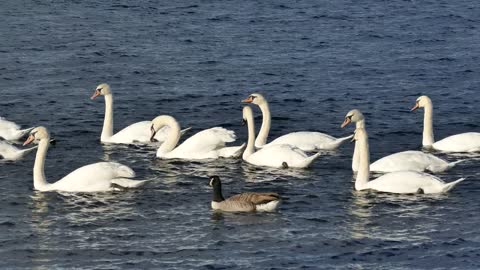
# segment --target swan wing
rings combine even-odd
[[[228,130],[224,128],[218,127],[207,129],[199,132],[189,138],[176,148],[173,150],[178,153],[193,154],[197,154],[206,153],[224,147],[226,143],[235,141],[236,137],[234,131]]]
[[[151,122],[149,121],[142,121],[130,125],[121,130],[112,136],[107,142],[120,143],[150,143],[151,130],[150,132]],[[168,136],[169,127],[165,126],[159,130],[156,134],[154,138],[159,142],[164,142]]]
[[[409,171],[403,171],[399,172],[394,172],[383,175],[367,183],[366,188],[384,192],[395,193],[416,193],[420,191],[420,188],[423,193],[438,193],[443,192],[444,188],[446,184],[440,178],[424,173]]]
[[[6,118],[0,117],[0,130],[5,129],[3,130],[11,129],[16,130],[20,129],[20,126],[15,123],[5,119]]]
[[[476,132],[468,132],[447,137],[433,144],[434,149],[446,152],[463,152],[480,151],[480,133]]]
[[[52,184],[52,189],[59,190],[77,192],[85,192],[106,191],[111,190],[111,180],[118,178],[131,178],[135,176],[135,174],[133,170],[127,166],[114,162],[99,162],[97,163],[91,164],[78,168],[60,180]]]
[[[425,170],[430,167],[441,168],[447,169],[448,163],[430,154],[424,153],[420,151],[402,151],[404,152],[395,153],[384,157],[376,161],[370,165],[370,171],[381,172],[408,171],[408,170],[413,171],[421,172]]]
[[[339,139],[324,133],[316,132],[301,131],[299,132],[294,132],[278,137],[267,145],[283,144],[287,144],[295,146],[299,148],[304,151],[325,150],[331,150],[337,148],[341,142],[337,142]],[[349,138],[346,137],[345,140]]]
[[[283,144],[285,145],[271,145],[271,146],[262,148],[246,158],[246,161],[254,165],[274,167],[280,168],[284,166],[284,162],[289,167],[297,167],[302,168],[307,166],[312,162],[308,162],[308,164],[304,164],[304,162],[312,157],[318,157],[318,154],[308,157],[305,152],[296,147],[289,145]]]

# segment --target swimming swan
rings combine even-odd
[[[369,180],[370,173],[369,166],[369,153],[368,136],[366,131],[363,127],[355,130],[354,139],[358,147],[360,159],[359,164],[359,169],[355,183],[355,190],[365,190],[369,189],[383,192],[396,193],[443,193],[448,191],[466,178],[461,178],[455,181],[448,183],[446,183],[439,178],[425,173],[410,171],[401,171],[389,173],[381,176],[373,180]]]
[[[453,135],[436,142],[434,141],[433,126],[433,107],[431,99],[427,96],[424,95],[417,98],[415,106],[410,111],[414,111],[419,108],[424,108],[424,119],[423,138],[422,142],[423,146],[433,148],[433,149],[445,152],[475,152],[480,151],[480,133],[476,132],[460,133],[462,134]]]
[[[141,186],[147,181],[139,181],[128,179],[135,176],[134,171],[130,168],[121,164],[113,162],[100,162],[84,166],[77,169],[61,179],[54,183],[48,183],[45,178],[44,167],[47,152],[50,142],[50,136],[48,130],[42,126],[32,129],[28,138],[24,143],[24,146],[34,141],[39,143],[33,170],[33,179],[34,189],[40,191],[55,191],[78,192],[95,192],[110,191],[115,189],[115,187],[132,188]]]
[[[9,142],[0,140],[0,160],[16,160],[20,159],[38,147],[35,147],[37,146],[26,149],[20,149],[10,143]]]
[[[221,157],[229,158],[230,157],[239,157],[244,149],[245,145],[233,147],[225,147],[226,143],[235,141],[236,137],[234,132],[220,127],[216,127],[200,131],[184,141],[183,143],[177,146],[177,144],[180,138],[180,126],[176,120],[172,117],[167,115],[161,115],[152,120],[150,126],[152,139],[161,128],[168,126],[169,128],[169,132],[164,143],[159,148],[156,155],[157,157],[165,159],[174,159],[174,158],[191,160],[214,159]]]
[[[266,99],[261,94],[253,93],[247,98],[241,101],[244,103],[250,103],[258,105],[262,112],[263,118],[261,128],[255,141],[255,147],[259,148],[261,147],[279,144],[287,144],[295,146],[304,151],[329,150],[333,150],[339,147],[344,142],[353,137],[352,135],[344,138],[336,138],[324,133],[304,131],[288,133],[288,134],[281,136],[267,144],[267,137],[268,137],[271,125],[271,116],[268,103]]]
[[[289,167],[296,168],[307,168],[314,160],[320,156],[320,152],[309,157],[304,151],[294,146],[287,144],[275,144],[268,147],[262,147],[256,151],[254,145],[255,137],[255,133],[253,113],[251,108],[246,105],[243,109],[243,118],[245,123],[246,121],[248,128],[248,141],[247,146],[243,154],[243,160],[253,165],[273,167],[278,168],[285,168]]]
[[[442,172],[451,168],[464,160],[448,163],[448,162],[433,155],[419,151],[402,151],[404,152],[395,153],[384,157],[376,161],[370,165],[370,171],[385,173],[389,172],[410,170],[419,172],[428,171],[435,173]],[[356,129],[361,128],[365,128],[365,120],[363,115],[359,110],[355,109],[348,112],[341,126],[342,128],[351,123],[356,123]],[[358,170],[359,157],[358,154],[358,144],[355,144],[355,148],[352,161],[352,170],[357,173]]]
[[[150,121],[142,121],[130,125],[113,135],[113,95],[108,84],[104,83],[97,86],[91,98],[92,100],[101,95],[105,97],[105,113],[103,127],[101,135],[101,142],[108,143],[117,143],[121,144],[138,143],[150,143]],[[168,132],[168,128],[165,128],[156,133],[155,141],[162,142],[166,139]],[[186,129],[181,131],[181,135],[182,135],[191,128]]]

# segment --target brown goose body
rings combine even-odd
[[[213,198],[211,205],[212,209],[224,211],[229,212],[243,212],[266,211],[271,211],[275,210],[280,202],[280,196],[276,193],[268,192],[270,193],[262,193],[250,192],[238,194],[224,200],[221,189],[221,184],[220,180],[218,176],[214,176],[210,178],[210,186],[214,187]]]

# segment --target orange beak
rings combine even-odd
[[[33,135],[29,135],[29,136],[23,144],[23,146],[30,144],[33,140],[34,142],[35,137]]]
[[[96,90],[95,90],[94,94],[91,96],[91,100],[93,100],[100,95],[100,91]]]
[[[253,102],[253,98],[251,97],[249,97],[241,101],[243,103],[252,103]]]
[[[349,124],[350,122],[351,124],[351,118],[350,117],[346,117],[344,121],[341,125],[341,128],[343,128]]]
[[[419,108],[419,103],[417,102],[414,107],[412,107],[410,111],[414,111]]]

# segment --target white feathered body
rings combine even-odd
[[[181,159],[199,160],[204,159],[215,159],[221,157],[230,157],[239,156],[239,152],[244,148],[244,145],[236,147],[225,147],[225,144],[236,140],[235,132],[219,127],[207,129],[199,132],[189,138],[169,152],[163,153],[160,147],[157,153],[157,157],[167,159],[172,159],[176,158]]]
[[[431,193],[442,193],[449,190],[458,183],[464,180],[464,178],[462,178],[447,184],[439,178],[425,173],[409,171],[403,171],[399,172],[394,172],[383,175],[371,181],[367,182],[364,189],[372,189],[377,191],[393,193],[418,193],[420,188],[424,194]]]
[[[19,125],[18,125],[13,122],[9,121],[2,117],[0,117],[0,138],[2,138],[6,140],[17,140],[19,139],[31,130],[32,128],[21,130]]]
[[[252,154],[244,158],[245,161],[254,165],[281,168],[283,167],[284,161],[290,168],[304,168],[309,166],[320,154],[318,153],[313,155],[309,157],[300,149],[291,145],[286,144],[278,145],[271,145],[267,147],[263,147]]]
[[[9,160],[16,160],[20,159],[26,154],[32,151],[38,147],[34,147],[26,149],[20,149],[18,148],[6,141],[0,141],[0,159]]]
[[[138,143],[150,143],[151,130],[150,129],[151,125],[151,121],[142,121],[130,125],[121,130],[109,138],[105,138],[101,139],[102,142],[109,143],[119,143],[123,144]],[[168,125],[157,131],[155,136],[155,140],[159,142],[164,142],[168,134],[169,129]]]
[[[445,152],[476,152],[480,151],[480,133],[476,132],[469,132],[450,136],[434,143],[432,146],[434,149]]]
[[[304,151],[329,150],[333,150],[337,148],[345,141],[351,138],[352,136],[341,138],[338,139],[334,137],[323,133],[317,132],[299,131],[301,132],[294,132],[281,136],[264,146],[265,147],[274,145],[285,144],[291,145],[296,147]]]
[[[393,154],[392,154],[382,158],[376,161],[370,165],[370,171],[379,172],[411,171],[421,172],[426,170],[434,172],[440,172],[445,170],[449,168],[449,163],[431,154],[424,153],[420,151],[405,151]]]
[[[56,182],[48,185],[48,190],[64,191],[69,192],[93,192],[110,191],[114,189],[113,184],[117,184],[123,187],[137,187],[143,185],[145,181],[132,180],[128,179],[136,176],[133,170],[127,166],[114,162],[97,162],[99,163],[90,164],[79,168],[75,170]]]

